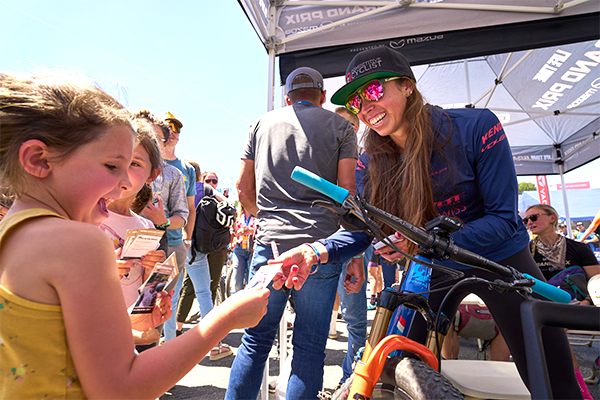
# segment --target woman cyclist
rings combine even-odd
[[[459,218],[465,225],[452,236],[456,244],[501,264],[512,266],[539,279],[544,278],[529,252],[527,231],[517,213],[518,188],[511,152],[502,126],[491,110],[470,108],[445,110],[425,103],[416,86],[416,81],[409,64],[401,54],[384,46],[358,53],[347,67],[345,85],[332,96],[332,104],[343,104],[367,126],[365,152],[359,158],[356,170],[357,192],[371,204],[420,227],[440,214]],[[292,267],[290,273],[277,278],[275,287],[282,285],[301,287],[309,267],[318,262],[343,260],[363,250],[370,243],[366,233],[341,230],[328,238],[290,250],[276,260]],[[474,292],[485,301],[506,340],[524,382],[529,386],[520,316],[520,305],[524,299],[518,294],[503,294],[488,290],[487,285],[476,284],[460,293]],[[554,398],[581,398],[573,370],[568,343],[563,329],[545,328],[543,334]],[[425,343],[426,328],[423,319],[416,318],[408,336],[420,343]],[[456,269],[469,269],[466,273],[494,281],[497,275],[446,261],[439,264]],[[446,291],[431,293],[429,299],[432,309],[437,310]],[[402,256],[384,247],[378,253],[392,261]],[[398,245],[404,251],[414,253],[417,248],[402,238]],[[461,299],[457,297],[449,307],[449,315],[454,315]],[[434,270],[432,285],[442,277]],[[349,275],[360,276],[360,271],[349,271]],[[390,227],[383,227],[386,234],[392,233]]]

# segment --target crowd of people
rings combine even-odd
[[[325,347],[338,306],[348,325],[348,345],[340,385],[351,375],[354,359],[366,340],[367,312],[378,300],[366,298],[367,275],[374,277],[373,295],[394,283],[402,255],[387,246],[374,249],[372,235],[341,228],[337,215],[312,203],[329,198],[290,179],[291,172],[298,165],[360,196],[375,206],[419,226],[442,214],[461,219],[465,226],[451,236],[456,244],[569,291],[575,304],[592,305],[585,284],[600,268],[590,248],[599,239],[579,224],[578,243],[559,234],[557,211],[543,204],[530,207],[522,221],[517,210],[517,182],[509,145],[497,116],[487,109],[444,109],[425,103],[410,66],[402,54],[383,46],[358,53],[347,67],[346,83],[330,100],[340,106],[334,113],[323,108],[326,97],[322,74],[308,66],[295,69],[286,79],[286,107],[265,113],[250,125],[236,185],[239,199],[237,217],[230,230],[230,244],[208,252],[196,251],[196,225],[201,202],[206,196],[229,204],[228,193],[217,191],[218,175],[175,155],[184,124],[170,112],[129,111],[103,91],[83,80],[38,74],[3,72],[0,76],[0,180],[2,194],[0,236],[0,398],[158,398],[208,354],[211,361],[234,355],[232,348],[222,341],[231,329],[246,328],[231,368],[226,399],[255,399],[259,392],[265,364],[290,297],[295,311],[292,361],[285,394],[289,399],[316,398],[323,387]],[[520,316],[521,295],[491,291],[482,283],[470,287],[489,307],[505,354],[511,354],[525,384],[529,386]],[[588,396],[563,328],[546,328],[543,333],[552,392],[557,399]],[[157,248],[134,260],[121,257],[130,230],[163,230]],[[229,256],[232,266],[231,297],[215,307],[220,278]],[[281,262],[271,284],[243,290],[259,269]],[[174,255],[176,262],[172,273],[139,292],[152,272]],[[406,336],[423,344],[427,327],[417,318]],[[193,329],[183,330],[195,296],[199,304],[200,320]],[[400,249],[413,255],[419,249],[396,232]],[[448,290],[431,293],[428,301],[436,311]],[[357,131],[361,123],[366,127],[364,151],[358,147]],[[467,273],[494,281],[494,274],[470,268]],[[446,267],[465,270],[465,266],[449,261],[438,261]],[[148,308],[148,313],[128,313],[136,304]],[[433,280],[446,279],[434,270]],[[385,235],[395,233],[382,224]],[[490,131],[497,137],[486,144]],[[459,310],[460,298],[450,307]]]

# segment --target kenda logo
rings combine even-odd
[[[575,65],[569,68],[561,77],[559,81],[555,81],[551,86],[536,102],[532,107],[547,110],[552,106],[565,94],[564,92],[573,88],[573,84],[579,82],[591,72],[592,68],[596,68],[600,63],[600,50],[595,50],[584,53],[584,59],[575,61]],[[566,61],[572,54],[563,50],[557,50],[553,55],[538,72],[533,79],[546,83],[552,76]],[[578,106],[599,90],[593,87],[584,93],[566,108],[572,108]],[[600,40],[595,45],[596,48],[600,48]]]

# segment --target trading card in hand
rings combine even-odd
[[[121,253],[121,259],[139,259],[150,251],[156,250],[159,247],[161,238],[164,234],[164,231],[153,229],[138,229],[136,230],[127,230],[127,235],[125,239],[123,249]]]
[[[276,274],[280,269],[283,263],[278,263],[276,264],[268,264],[263,266],[255,273],[253,277],[248,284],[246,288],[250,289],[258,287],[259,288],[266,288],[273,279]]]
[[[159,292],[163,291],[173,278],[173,273],[177,268],[175,256],[175,253],[172,254],[165,262],[156,264],[149,277],[139,290],[140,294],[137,300],[131,308],[130,314],[144,314],[152,312],[156,303],[156,297]]]

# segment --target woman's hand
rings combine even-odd
[[[147,331],[167,321],[172,316],[172,296],[175,291],[166,292],[161,290],[156,297],[156,303],[151,313],[130,315],[131,325],[132,323],[132,329],[139,331]]]
[[[272,264],[283,263],[280,270],[273,279],[273,288],[278,290],[285,285],[288,288],[300,289],[310,274],[311,268],[316,262],[316,256],[313,250],[308,245],[302,245],[285,252],[274,260],[269,260],[267,264]]]
[[[375,250],[375,254],[378,254],[389,262],[393,263],[405,257],[400,253],[399,253],[394,249],[388,246],[385,246],[377,250]],[[408,243],[406,239],[403,235],[396,231],[395,235],[400,239],[394,243],[400,250],[407,253],[408,251]]]

